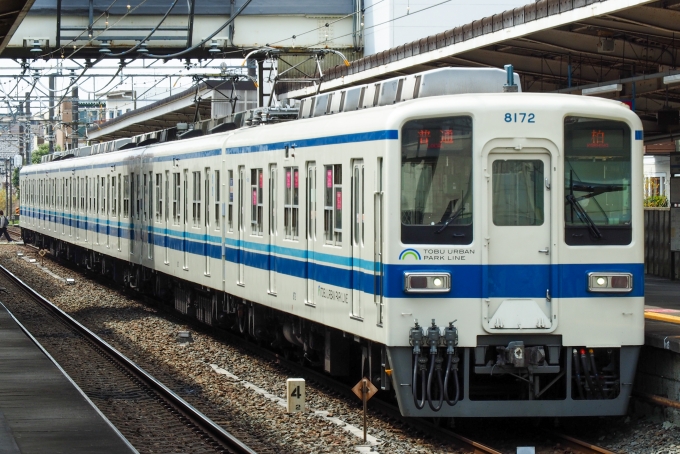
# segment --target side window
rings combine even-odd
[[[111,177],[111,192],[112,196],[111,209],[111,216],[115,217],[116,215],[117,217],[117,207],[118,199],[116,189],[116,177],[115,175]]]
[[[204,175],[204,196],[205,200],[204,205],[204,222],[206,227],[209,227],[210,223],[210,215],[209,211],[210,205],[210,169],[206,167]]]
[[[201,172],[197,171],[192,173],[193,177],[192,192],[192,218],[194,227],[199,227],[201,218]]]
[[[101,200],[99,212],[104,215],[106,214],[106,205],[107,201],[106,194],[107,187],[106,186],[106,179],[103,177],[101,177],[100,182],[100,187],[101,195],[100,200]]]
[[[123,178],[123,218],[129,218],[130,200],[130,192],[131,186],[129,180],[129,176],[125,175]]]
[[[221,191],[220,170],[215,170],[214,173],[214,219],[215,229],[219,231],[220,223],[220,213]]]
[[[133,198],[136,202],[135,211],[136,220],[140,220],[141,212],[142,211],[141,206],[141,199],[143,194],[140,195],[140,188],[142,188],[141,183],[141,179],[139,174],[137,174],[135,179],[133,183],[134,183],[134,189]]]
[[[342,165],[324,165],[325,175],[324,208],[324,229],[325,243],[331,245],[340,246],[342,242],[342,209],[343,205],[342,192]]]
[[[162,174],[158,172],[155,176],[156,203],[155,218],[156,222],[162,222],[162,217],[163,209]]]
[[[166,199],[164,217],[165,222],[167,223],[169,218],[169,213],[170,191],[169,192],[170,184],[170,172],[166,170],[165,175],[165,195]]]
[[[145,219],[149,220],[150,224],[153,219],[154,202],[153,173],[149,171],[148,178],[148,189],[145,185],[145,190],[144,195],[146,199],[144,202],[144,207]],[[147,217],[147,211],[148,213],[148,218]]]
[[[284,221],[285,239],[297,240],[299,233],[299,171],[297,167],[286,167],[285,172]]]
[[[251,217],[252,235],[261,236],[262,234],[263,198],[263,176],[262,169],[251,169]]]
[[[147,199],[148,189],[149,184],[150,186],[150,181],[147,180],[147,176],[145,173],[143,176],[143,190],[141,194],[142,201],[142,217],[145,222],[151,216],[147,217],[147,213],[150,209],[149,204]]]
[[[233,212],[234,196],[234,183],[233,170],[229,170],[228,173],[229,186],[228,201],[228,212],[227,216],[228,228],[229,232],[233,232],[233,227],[234,221],[233,216],[234,210]]]
[[[180,223],[180,192],[181,188],[180,177],[180,172],[173,172],[173,209],[172,213],[173,223],[177,225]]]
[[[80,183],[78,193],[79,191],[80,203],[80,208],[81,212],[85,212],[86,206],[85,198],[86,186],[86,179],[84,178],[80,178]]]

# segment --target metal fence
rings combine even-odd
[[[680,253],[670,251],[670,208],[644,208],[644,223],[645,231],[644,235],[645,247],[644,261],[646,274],[667,278],[678,279]]]

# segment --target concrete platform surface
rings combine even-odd
[[[24,332],[4,306],[0,303],[0,453],[41,453],[133,453],[137,452],[70,379]]]

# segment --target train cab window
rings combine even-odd
[[[192,213],[193,227],[200,227],[201,213],[201,172],[192,172],[193,179],[192,183]]]
[[[284,223],[285,239],[294,240],[298,240],[299,230],[299,171],[298,167],[285,167],[285,185],[284,189],[285,193],[284,200]]]
[[[408,121],[402,129],[401,198],[401,242],[407,244],[468,244],[472,242],[472,119],[467,116],[461,116]]]
[[[229,232],[233,232],[233,213],[234,213],[233,209],[234,197],[234,183],[233,170],[229,170],[228,173],[229,186],[228,201],[228,215],[227,219]]]
[[[129,182],[129,176],[125,175],[123,178],[123,218],[129,218],[130,200],[130,194],[131,186]]]
[[[631,214],[631,131],[628,125],[620,121],[578,117],[566,117],[565,122],[564,150],[565,170],[564,179],[565,243],[572,246],[589,245],[627,245],[632,241]]]
[[[324,231],[325,243],[331,245],[340,246],[342,242],[342,209],[343,205],[342,190],[342,165],[326,165],[324,168],[325,183],[324,198]]]
[[[263,230],[263,176],[262,169],[251,169],[251,234],[257,236],[262,236]]]

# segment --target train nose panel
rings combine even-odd
[[[509,299],[501,302],[501,303],[492,315],[485,317],[488,324],[488,329],[548,329],[552,328],[551,318],[545,313],[545,303],[536,301],[532,299]]]

